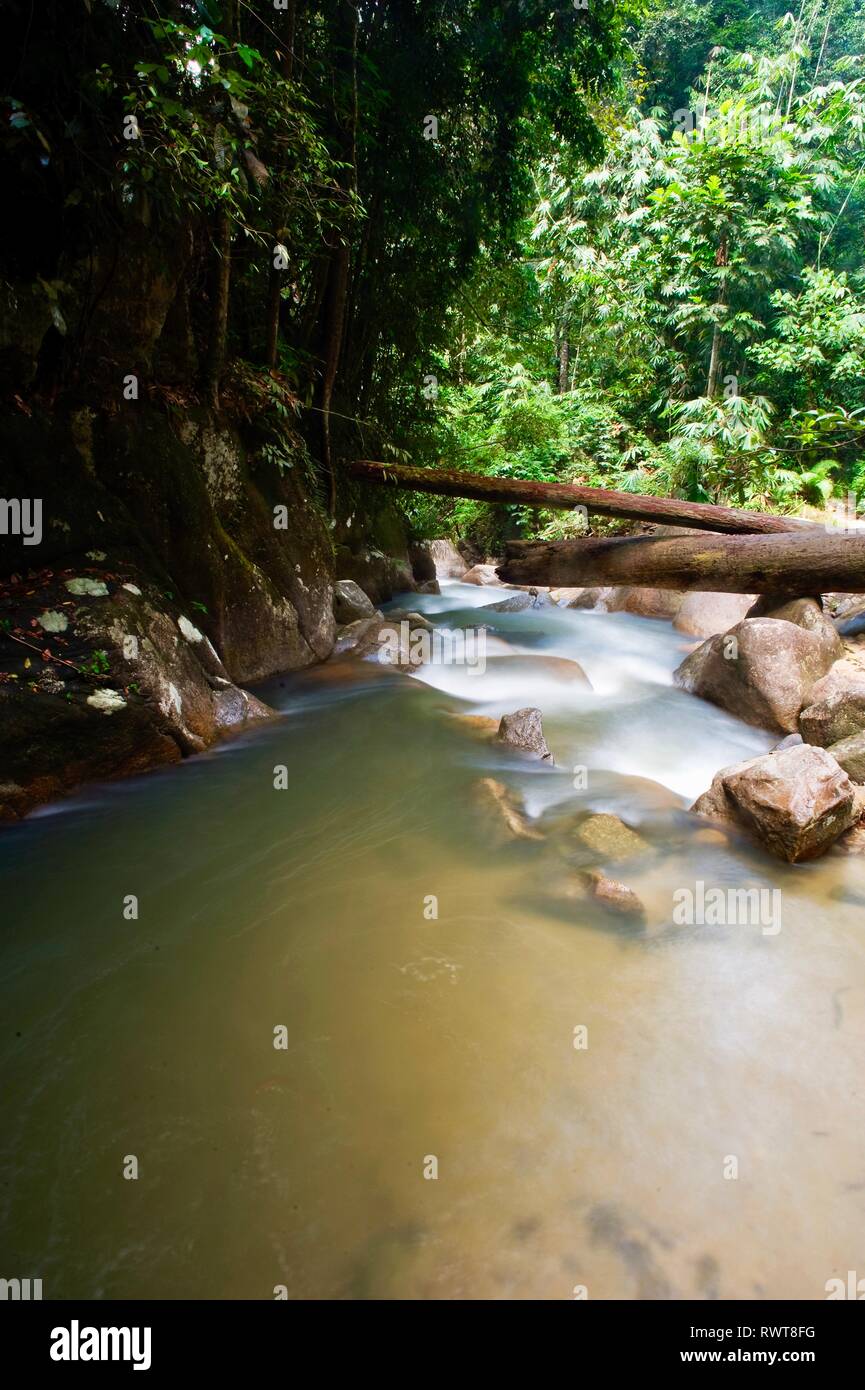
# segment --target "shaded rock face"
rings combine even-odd
[[[678,686],[718,705],[749,723],[782,733],[798,732],[798,716],[808,700],[813,687],[844,651],[832,626],[811,630],[774,618],[747,618],[728,633],[708,639],[678,667],[673,677]]]
[[[353,580],[343,579],[336,581],[333,588],[333,612],[337,624],[344,625],[359,619],[372,617],[376,611],[370,599]]]
[[[503,743],[546,761],[552,762],[552,755],[547,745],[543,732],[541,711],[537,708],[527,707],[502,717],[497,736],[498,740]]]
[[[423,581],[417,584],[417,592],[427,594],[440,595],[441,591],[439,583],[437,579],[433,578],[428,580]]]
[[[676,630],[693,637],[706,638],[725,633],[745,618],[754,601],[754,596],[696,591],[686,593],[675,616],[673,625]]]
[[[159,591],[105,581],[105,595],[82,591],[66,612],[63,660],[56,651],[50,684],[0,684],[5,784],[0,791],[0,818],[13,819],[83,783],[140,773],[209,747],[227,733],[276,716],[274,712],[248,692],[231,682],[211,642],[185,614],[175,617],[158,606]]]
[[[835,663],[826,676],[816,683],[809,694],[809,705],[800,714],[799,727],[803,737],[808,743],[826,747],[850,736],[865,728],[865,671],[849,662],[843,660]]]
[[[87,551],[104,553],[108,569],[128,564],[155,580],[185,608],[197,611],[198,622],[220,653],[231,679],[245,683],[324,660],[331,650],[335,627],[331,605],[333,561],[327,522],[304,488],[299,468],[280,471],[259,461],[256,436],[229,427],[202,407],[185,411],[179,423],[142,400],[129,409],[99,416],[87,411],[42,419],[9,416],[0,421],[0,451],[4,459],[4,488],[8,494],[43,498],[43,543],[28,550],[0,542],[0,573],[38,566],[81,564]]]
[[[828,750],[831,755],[854,782],[860,785],[865,784],[865,729],[860,729],[839,741],[832,743]]]
[[[613,590],[611,597],[607,601],[607,609],[611,612],[627,612],[635,615],[669,621],[677,615],[683,600],[683,593],[673,590],[664,590],[642,587],[624,587]]]
[[[431,548],[432,542],[424,540],[420,541],[413,541],[408,548],[408,557],[414,580],[420,586],[429,581],[435,581],[437,577],[436,564]]]
[[[851,780],[828,751],[802,743],[719,772],[709,793],[700,798],[693,809],[701,814],[714,814],[714,806],[722,806],[721,814],[749,828],[768,850],[791,863],[818,857],[858,821],[860,812]]]

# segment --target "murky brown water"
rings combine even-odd
[[[572,1298],[579,1284],[594,1298],[824,1298],[827,1278],[865,1269],[865,1077],[865,862],[834,857],[790,870],[741,845],[696,841],[681,810],[718,768],[772,742],[668,685],[682,642],[669,626],[618,615],[554,612],[495,616],[498,633],[524,652],[580,659],[596,688],[587,694],[557,681],[532,660],[474,676],[458,668],[329,684],[314,672],[268,689],[287,714],[284,722],[185,766],[88,795],[0,836],[2,1027],[2,1272],[7,1277],[41,1277],[48,1297],[269,1298],[280,1284],[293,1296],[357,1298]],[[636,931],[560,896],[564,860],[551,845],[492,848],[470,790],[481,775],[496,775],[524,793],[530,811],[615,810],[641,829],[656,852],[619,873],[645,900],[649,926]],[[701,879],[711,885],[781,889],[783,928],[675,926],[672,893]],[[557,770],[510,761],[470,736],[447,711],[498,713],[534,702],[542,707]],[[493,601],[501,595],[451,585],[427,612]],[[139,896],[139,921],[123,920],[125,895]],[[289,767],[289,790],[273,790],[274,765]],[[588,788],[573,790],[575,765],[588,767]],[[128,1155],[138,1158],[138,1181],[122,1177]],[[438,920],[424,917],[427,895],[438,897]],[[277,1026],[287,1028],[287,1049],[272,1046]],[[572,1046],[579,1026],[588,1028],[588,1048]]]

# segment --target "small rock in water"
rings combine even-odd
[[[539,708],[527,707],[503,716],[499,725],[497,737],[499,741],[552,763],[552,755],[544,737],[541,712]]]
[[[641,900],[634,890],[621,882],[610,878],[598,870],[586,872],[584,880],[593,898],[607,910],[620,916],[645,920],[645,908]]]
[[[646,853],[652,848],[641,836],[627,826],[617,815],[598,813],[581,822],[576,829],[576,838],[587,848],[607,859],[622,860]]]
[[[496,572],[496,566],[489,564],[477,564],[462,575],[461,582],[480,586],[495,585],[501,585]]]

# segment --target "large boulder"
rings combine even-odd
[[[500,722],[497,737],[498,741],[546,761],[552,762],[552,755],[544,737],[541,712],[538,708],[527,707],[503,716]]]
[[[825,748],[865,728],[865,671],[848,660],[840,660],[834,664],[826,676],[817,682],[810,692],[808,705],[799,715],[799,729],[806,742]]]
[[[723,708],[751,724],[783,733],[797,732],[799,714],[809,701],[810,691],[843,652],[835,630],[811,630],[783,620],[771,618],[747,618],[725,634],[708,639],[677,668],[673,678],[680,687]]]
[[[797,597],[778,604],[771,595],[762,595],[752,606],[748,614],[748,618],[767,617],[791,623],[821,637],[829,651],[834,653],[834,661],[844,656],[844,647],[834,623],[824,610],[821,599]]]
[[[410,543],[408,547],[408,556],[412,571],[413,577],[419,586],[437,578],[436,564],[431,548],[433,543],[427,540],[417,540]]]
[[[861,728],[855,732],[830,746],[828,751],[855,784],[865,784],[865,729]]]
[[[718,814],[723,818],[734,819],[753,832],[765,847],[778,857],[793,863],[818,857],[858,821],[860,813],[853,784],[830,752],[801,743],[719,772],[711,791],[699,799],[693,809],[701,814]]]
[[[492,564],[477,564],[462,574],[462,582],[479,586],[496,585],[501,584],[496,571],[496,566]]]
[[[373,604],[367,595],[353,579],[341,579],[336,581],[333,587],[333,611],[336,622],[340,625],[348,624],[360,619],[372,617],[376,611]]]
[[[754,601],[754,596],[703,591],[685,593],[673,623],[674,628],[688,636],[706,638],[726,632],[743,620]]]
[[[624,587],[615,589],[607,604],[608,612],[626,612],[639,616],[667,621],[671,620],[677,615],[683,600],[683,595],[680,591],[645,587]]]

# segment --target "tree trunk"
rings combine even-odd
[[[508,583],[550,586],[648,586],[653,588],[741,593],[778,593],[865,592],[865,534],[832,533],[818,528],[806,533],[763,535],[723,535],[667,537],[638,536],[603,540],[590,539],[559,542],[507,542],[506,559],[497,572]]]
[[[221,378],[225,363],[230,301],[232,222],[229,213],[221,206],[217,211],[214,238],[214,249],[217,258],[212,277],[211,327],[206,376],[206,390],[208,402],[214,410],[219,409],[219,391]],[[223,20],[223,31],[229,42],[239,41],[239,0],[228,0]]]
[[[569,367],[570,347],[567,329],[563,328],[559,345],[558,362],[558,384],[559,394],[566,394],[569,388]]]
[[[225,362],[227,334],[229,317],[232,225],[228,212],[220,209],[217,215],[214,243],[214,248],[217,258],[213,274],[210,345],[208,355],[206,385],[208,402],[214,410],[219,408],[219,386]]]
[[[363,460],[351,463],[349,473],[362,481],[441,495],[469,498],[491,503],[520,504],[539,507],[569,509],[582,505],[589,513],[725,533],[758,533],[814,530],[816,525],[799,519],[674,499],[665,499],[572,484],[556,484],[487,477],[479,474],[445,470],[408,467]]]

